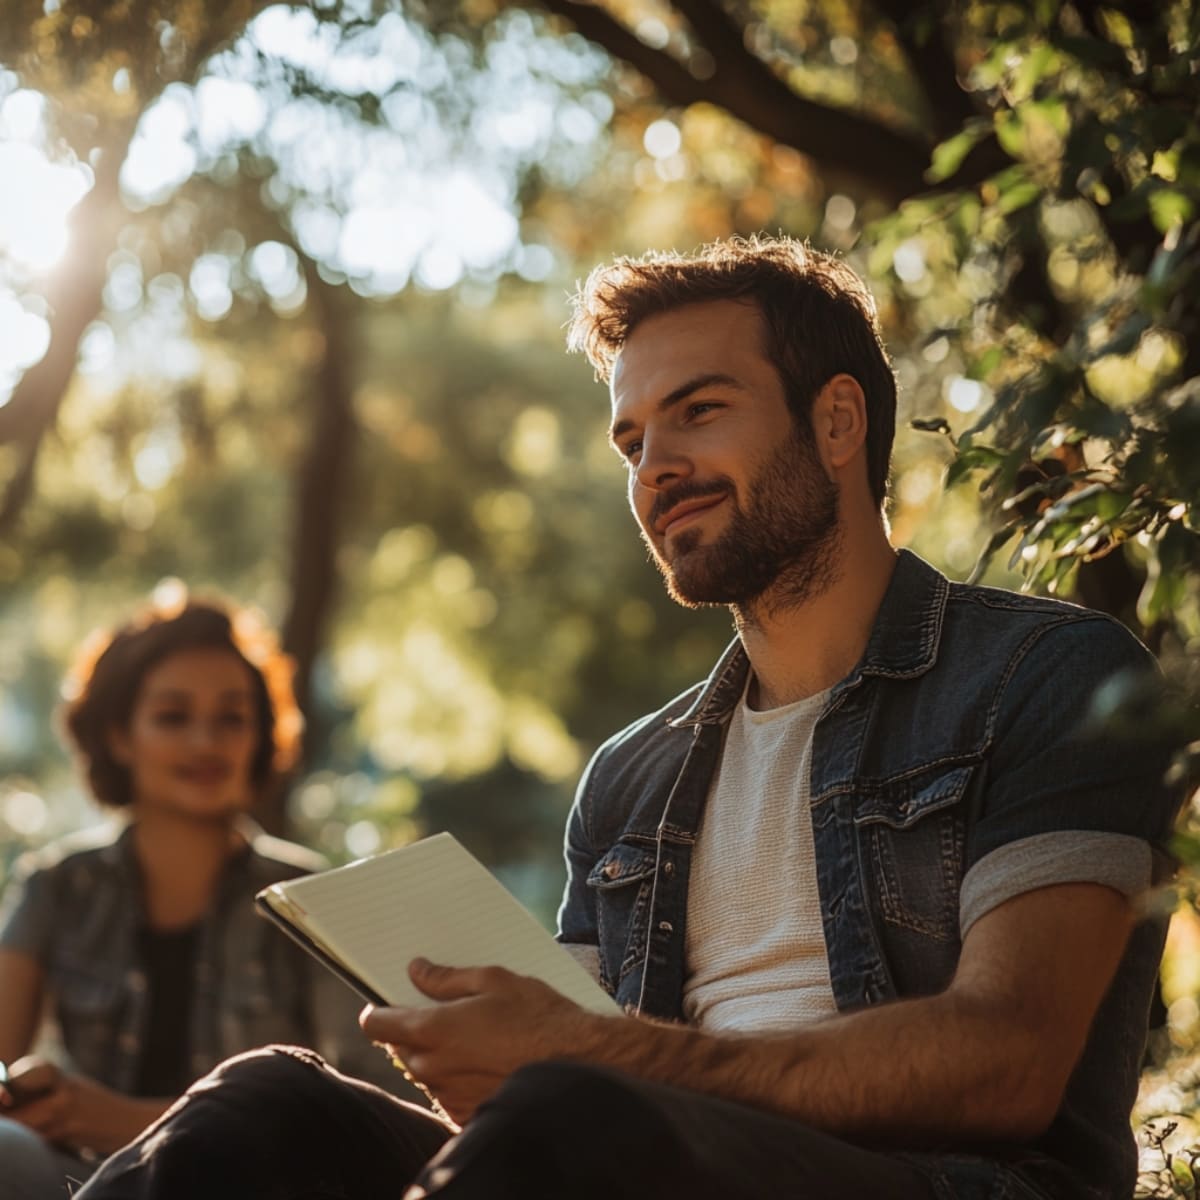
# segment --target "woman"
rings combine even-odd
[[[80,659],[69,681],[65,725],[97,803],[125,817],[118,832],[68,839],[22,860],[0,911],[0,1060],[9,1063],[10,1083],[0,1086],[0,1158],[24,1164],[24,1196],[66,1196],[65,1178],[84,1179],[97,1159],[121,1145],[164,1111],[190,1082],[227,1056],[273,1041],[307,1044],[361,1072],[345,1053],[370,1049],[354,1025],[354,997],[254,912],[252,898],[261,887],[321,867],[319,858],[300,847],[267,837],[246,819],[254,799],[294,761],[301,722],[290,688],[289,667],[270,634],[248,616],[210,603],[187,603],[172,610],[152,607]],[[31,1054],[46,1012],[58,1054]],[[0,1199],[10,1199],[21,1170],[0,1171]],[[50,1161],[58,1173],[46,1192]]]

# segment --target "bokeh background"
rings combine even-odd
[[[624,507],[622,469],[604,442],[608,400],[585,363],[562,352],[568,295],[595,261],[736,234],[787,232],[846,255],[873,287],[902,388],[891,518],[895,537],[951,574],[1059,594],[1119,615],[1160,653],[1173,688],[1165,705],[1113,692],[1101,715],[1165,729],[1179,748],[1176,773],[1186,794],[1195,791],[1200,600],[1200,9],[1194,1],[622,0],[411,0],[222,0],[6,0],[0,7],[0,880],[21,849],[96,820],[60,744],[54,718],[64,666],[82,639],[157,589],[223,593],[262,609],[294,657],[308,728],[304,766],[261,818],[341,861],[449,828],[548,923],[562,882],[559,834],[578,771],[601,738],[701,676],[731,633],[724,613],[682,613],[665,598]],[[1182,877],[1164,991],[1170,1017],[1149,1066],[1141,1116],[1175,1115],[1147,1126],[1145,1194],[1189,1195],[1200,965],[1191,875]],[[1189,799],[1176,848],[1187,865],[1200,859]]]

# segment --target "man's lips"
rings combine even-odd
[[[725,499],[725,492],[706,495],[681,502],[671,507],[654,525],[655,532],[661,537],[665,537],[672,528],[714,507]]]

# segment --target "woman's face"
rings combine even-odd
[[[252,798],[251,765],[260,737],[250,669],[232,653],[215,647],[179,651],[165,658],[146,673],[132,711],[128,727],[111,733],[111,748],[118,761],[130,770],[134,811],[165,810],[184,817],[223,819],[246,808]]]

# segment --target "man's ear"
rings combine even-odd
[[[861,386],[853,376],[842,372],[828,380],[819,393],[814,404],[814,428],[818,430],[826,460],[832,469],[845,468],[864,446],[867,433],[866,399]]]

